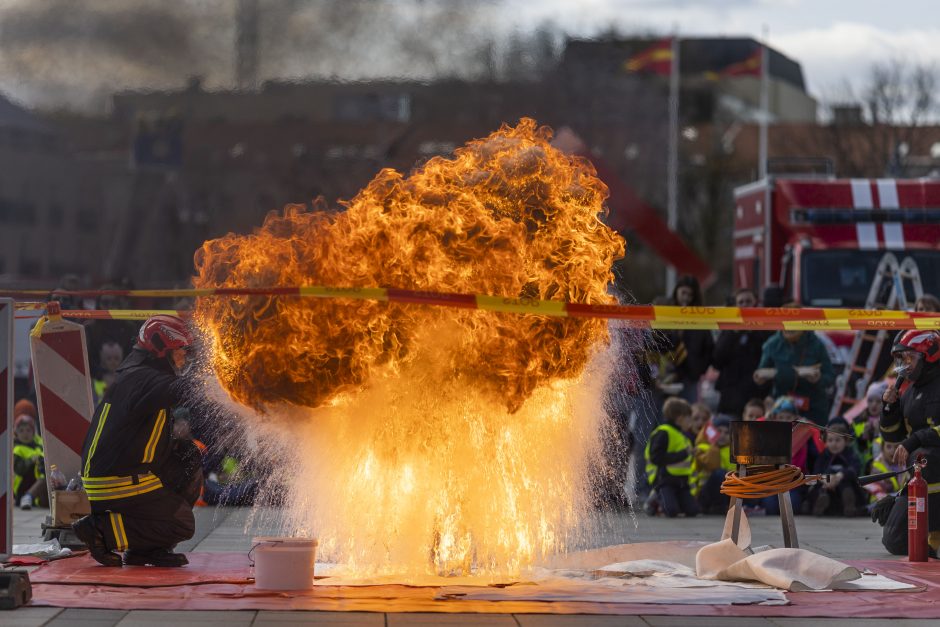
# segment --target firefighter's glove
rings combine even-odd
[[[885,525],[897,497],[894,495],[888,495],[877,502],[872,509],[871,514],[872,521],[877,523],[881,526]]]

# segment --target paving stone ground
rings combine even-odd
[[[0,613],[0,626],[33,627],[166,627],[170,625],[223,625],[227,627],[290,627],[297,625],[392,627],[443,625],[450,627],[490,626],[523,627],[667,627],[693,625],[697,627],[795,626],[858,627],[885,625],[885,619],[805,619],[666,616],[609,616],[520,614],[506,615],[458,614],[263,611],[135,611],[45,608],[26,608]],[[838,559],[892,559],[879,544],[880,529],[865,518],[854,519],[797,517],[797,525],[801,546]],[[264,512],[252,518],[251,510],[244,508],[197,508],[197,535],[179,548],[185,551],[248,551],[252,536],[276,534],[276,512]],[[597,545],[668,540],[715,540],[720,536],[723,520],[717,517],[689,519],[652,519],[624,512],[604,517],[600,522],[602,529],[596,540]],[[13,530],[15,544],[40,541],[40,525],[49,510],[37,509],[29,512],[16,511]],[[751,518],[754,545],[782,543],[781,525],[776,517]],[[936,624],[936,620],[890,620],[892,627]],[[246,534],[246,522],[250,520],[255,523]]]

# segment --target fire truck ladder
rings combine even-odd
[[[837,381],[835,397],[830,418],[842,415],[865,397],[867,389],[878,363],[888,333],[886,329],[860,331],[856,334],[843,372]],[[864,307],[870,310],[911,310],[916,300],[924,294],[918,266],[911,257],[905,257],[900,264],[893,253],[888,252],[883,257],[878,266]]]

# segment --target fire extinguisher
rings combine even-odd
[[[927,508],[928,486],[921,474],[921,470],[926,464],[926,459],[921,456],[914,464],[914,476],[907,484],[908,498],[908,549],[910,562],[928,562],[928,513]]]

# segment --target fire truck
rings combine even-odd
[[[735,189],[734,254],[734,286],[754,288],[759,296],[768,285],[782,288],[784,301],[803,306],[864,308],[880,261],[886,252],[894,252],[898,258],[911,257],[918,266],[924,292],[940,296],[940,179],[840,179],[827,175],[771,175],[766,178]]]

